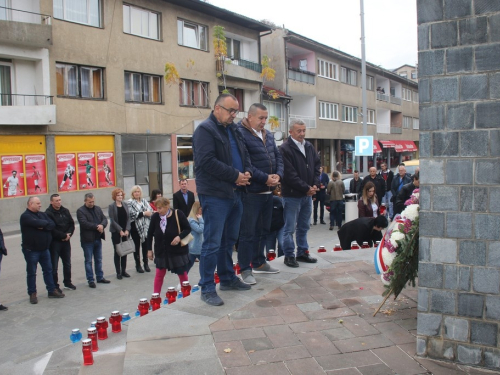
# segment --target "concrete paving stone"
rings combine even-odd
[[[261,307],[254,304],[250,304],[252,305],[248,305],[244,308],[240,309],[241,310],[245,309],[253,314],[254,317],[262,317],[273,316],[277,314],[277,311],[272,307]]]
[[[311,320],[316,320],[335,319],[348,316],[356,315],[356,313],[347,307],[341,307],[343,308],[331,309],[322,309],[324,310],[305,312],[304,314]]]
[[[465,366],[461,365],[460,367],[462,367],[468,375],[487,375],[498,374],[498,371],[494,371],[486,369],[483,369],[475,367]]]
[[[350,285],[342,284],[336,280],[326,279],[317,282],[327,290],[333,293],[335,293],[343,291],[350,290]]]
[[[307,333],[301,333],[297,334],[297,336],[301,342],[308,350],[312,356],[322,356],[334,354],[338,354],[339,353],[338,349],[334,346],[330,340],[320,332],[309,332]]]
[[[362,298],[367,303],[371,305],[375,305],[376,303],[377,307],[383,300],[385,298],[380,295],[372,295],[370,296],[359,297]]]
[[[214,342],[218,343],[219,342],[230,341],[248,339],[258,338],[262,338],[266,336],[262,328],[248,328],[246,329],[230,330],[213,332],[213,336]]]
[[[466,374],[466,372],[457,365],[452,363],[445,362],[423,358],[415,357],[415,360],[419,363],[428,371],[433,374],[440,375],[457,375]]]
[[[344,369],[328,371],[327,370],[326,374],[331,375],[358,375],[362,374],[356,369],[358,368],[346,368],[348,369]]]
[[[397,345],[400,349],[407,353],[410,357],[415,358],[416,354],[416,342],[412,342],[414,343],[402,344]]]
[[[379,323],[373,326],[378,330],[385,336],[389,339],[396,344],[403,344],[415,342],[416,337],[410,334],[408,330],[403,328],[397,324],[393,322],[387,322],[385,323]]]
[[[395,374],[389,367],[384,364],[374,364],[376,365],[372,365],[357,367],[357,368],[360,373],[364,375],[393,375]]]
[[[364,297],[376,296],[378,297],[379,295],[375,293],[370,289],[366,288],[359,284],[358,284],[349,290],[333,293],[335,294],[337,298],[341,299],[345,298]],[[362,288],[364,289],[359,289]]]
[[[315,359],[325,371],[332,370],[336,370],[359,366],[365,366],[369,365],[383,363],[380,359],[369,350],[364,351],[355,353],[348,353],[325,356],[317,357]]]
[[[375,308],[365,304],[360,304],[358,305],[353,305],[349,306],[351,310],[353,310],[359,317],[363,318],[366,322],[371,324],[381,322],[391,321],[395,319],[392,317],[380,312],[374,316],[373,315],[376,309]]]
[[[194,375],[224,375],[225,373],[218,358],[214,356],[215,357],[204,359],[191,359],[197,357],[199,353],[193,353],[192,358],[177,362],[173,362],[147,363],[149,362],[139,363],[134,362],[130,363],[126,363],[124,370],[123,375],[135,375],[158,374]]]
[[[362,351],[365,350],[385,347],[389,347],[395,345],[391,341],[384,336],[380,334],[378,335],[374,335],[362,337],[356,337],[351,339],[347,339],[342,341],[338,341],[334,343],[337,348],[343,353]]]
[[[312,375],[324,375],[325,373],[321,367],[314,358],[304,358],[302,359],[290,360],[285,362],[286,367],[287,367],[291,375],[305,375],[303,374]]]
[[[303,295],[292,295],[285,298],[261,299],[255,303],[259,306],[259,302],[263,305],[267,303],[264,307],[273,307],[285,305],[294,305],[302,303],[316,302],[308,293]]]
[[[116,374],[123,374],[125,353],[118,353],[114,354],[109,354],[101,356],[94,356],[94,365],[90,366],[84,366],[82,365],[80,370],[79,375],[90,375],[97,374],[95,375],[105,374],[109,375]],[[47,374],[46,370],[43,375]]]
[[[211,331],[212,332],[225,331],[234,329],[234,327],[228,316],[226,316],[211,324],[209,327]]]
[[[339,328],[320,331],[326,337],[331,341],[333,342],[335,341],[342,340],[355,337],[347,328],[343,327]]]
[[[255,364],[259,364],[275,362],[280,362],[288,360],[304,358],[310,358],[311,355],[304,345],[298,345],[296,346],[284,347],[258,351],[251,353],[247,353],[251,361]]]
[[[241,367],[230,368],[225,371],[226,375],[261,375],[265,374],[282,375],[290,375],[290,373],[286,367],[284,363],[268,363],[266,364],[249,366]]]
[[[292,289],[302,289],[301,287],[293,282],[291,282],[286,284],[285,284],[280,287],[281,290],[284,291]],[[284,294],[283,297],[286,297],[287,295],[288,294]]]
[[[269,349],[273,348],[272,342],[266,337],[263,338],[246,339],[242,340],[241,341],[243,345],[243,346],[247,352],[251,351],[255,351]]]
[[[316,301],[323,304],[326,303],[336,302],[341,303],[335,295],[328,291],[324,291],[326,292],[322,294],[315,294],[310,296]]]
[[[314,321],[305,322],[290,324],[289,326],[292,331],[296,333],[312,332],[317,331],[322,331],[330,329],[340,328],[343,326],[336,320],[316,320]]]
[[[282,286],[281,288],[274,289],[274,290],[264,295],[264,298],[272,298],[283,297],[281,298],[287,297],[287,294],[282,290]],[[290,284],[286,284],[284,285],[288,285]],[[300,289],[300,286],[299,288],[296,289]]]
[[[382,332],[374,326],[370,325],[363,319],[357,316],[347,317],[347,318],[343,319],[343,326],[351,332],[354,336],[359,337],[374,335],[378,335]]]
[[[352,272],[349,272],[347,273],[349,277],[353,277],[354,278],[359,282],[369,282],[373,280],[373,279],[368,273],[360,271],[356,271]]]
[[[335,282],[336,281],[340,283],[345,285],[346,284],[354,284],[358,283],[358,281],[357,279],[353,277],[347,276],[348,277],[343,277],[335,278]]]
[[[420,365],[420,364],[411,357],[405,352],[398,347],[394,346],[394,347],[383,348],[377,349],[373,349],[372,352],[380,358],[387,365],[395,372],[400,375],[408,375],[421,374],[426,372]]]
[[[308,317],[302,312],[300,308],[294,305],[287,305],[285,306],[279,306],[274,308],[275,312],[277,312],[286,323],[293,323],[300,322],[309,321]]]
[[[228,315],[229,319],[231,320],[250,319],[255,317],[252,312],[251,312],[247,310],[240,310],[242,309],[238,310],[229,314]]]
[[[344,298],[340,300],[345,305],[350,307],[351,306],[363,304],[364,302],[357,298]]]
[[[245,319],[238,320],[234,320],[233,323],[235,329],[240,329],[252,327],[261,327],[273,325],[279,325],[284,323],[284,320],[279,316],[270,316],[268,317],[264,317]]]
[[[295,283],[303,288],[315,288],[320,286],[316,281],[311,278],[307,276],[298,276],[294,281]]]
[[[215,343],[217,354],[224,368],[229,368],[233,367],[246,366],[251,364],[250,358],[249,358],[245,349],[241,341],[230,341],[228,342],[223,342]]]
[[[412,330],[416,330],[417,328],[417,322],[416,318],[408,318],[410,319],[395,320],[394,322],[403,328],[409,331]]]
[[[281,325],[279,326],[274,326],[264,327],[263,329],[265,333],[272,343],[275,348],[282,347],[286,347],[291,346],[300,345],[300,341],[293,331],[292,331],[288,325]]]
[[[301,311],[306,312],[322,310],[323,308],[319,303],[315,302],[310,302],[312,303],[297,304],[297,306]]]
[[[300,289],[294,289],[288,290],[285,292],[288,297],[294,296],[305,295],[310,295],[310,296],[323,294],[329,292],[324,288],[320,287],[308,288],[301,287]]]

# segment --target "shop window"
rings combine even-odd
[[[192,135],[179,135],[177,138],[177,147],[178,169],[178,179],[194,179],[195,177],[194,163]]]

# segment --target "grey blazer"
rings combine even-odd
[[[109,228],[110,232],[115,232],[119,233],[122,229],[118,223],[118,214],[116,202],[114,202],[108,206],[108,212],[110,220],[110,224]],[[131,225],[128,205],[127,204],[123,202],[122,205],[125,209],[127,214],[127,222],[125,230],[129,231],[129,233],[131,229]]]

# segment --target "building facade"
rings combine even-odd
[[[195,126],[209,115],[214,101],[223,88],[239,97],[242,113],[250,104],[260,101],[262,86],[260,58],[260,33],[271,30],[269,26],[200,1],[192,0],[137,0],[112,2],[101,0],[2,0],[0,11],[0,148],[2,187],[0,201],[1,221],[15,221],[24,209],[26,195],[40,195],[45,206],[51,193],[62,193],[65,206],[73,211],[82,204],[84,192],[91,191],[97,196],[96,204],[104,206],[111,200],[110,193],[115,186],[123,187],[127,193],[131,186],[140,185],[147,197],[152,189],[160,188],[168,198],[177,187],[178,178],[194,179],[191,139]],[[214,55],[213,34],[215,26],[222,26],[227,39],[229,63],[224,72],[225,86],[219,76]],[[191,180],[189,186],[193,191],[196,187]],[[168,83],[164,76],[174,79]],[[175,70],[180,76],[175,80]]]

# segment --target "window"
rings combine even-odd
[[[54,0],[53,5],[53,12],[55,18],[96,27],[101,27],[101,13],[100,9],[101,7],[100,0]]]
[[[244,107],[245,109],[244,102],[244,90],[242,89],[236,89],[227,87],[226,89],[229,93],[237,98],[239,105],[239,112],[244,112]],[[219,94],[221,94],[224,89],[224,87],[220,86],[219,87]]]
[[[413,101],[418,103],[419,101],[419,96],[418,91],[413,91]]]
[[[357,86],[357,71],[345,67],[341,67],[341,82],[346,83],[350,85]]]
[[[319,101],[319,118],[321,119],[334,120],[338,120],[338,104],[333,103],[323,102]]]
[[[125,33],[158,40],[160,35],[159,30],[159,14],[148,10],[124,4],[123,7],[123,25]]]
[[[207,27],[186,21],[182,20],[178,20],[178,44],[181,45],[202,50],[207,51]]]
[[[0,0],[0,20],[10,20],[12,19],[11,10],[6,8],[12,8],[11,3],[10,5],[10,0]]]
[[[11,78],[11,67],[8,65],[0,65],[0,106],[8,106],[12,105]]]
[[[152,103],[161,103],[161,76],[155,76],[147,74],[129,72],[125,72],[124,78],[125,88],[125,101]]]
[[[417,70],[412,70],[411,73],[411,78],[413,79],[417,79],[418,77]]]
[[[56,66],[57,96],[62,96],[82,98],[103,99],[103,69],[101,68],[57,63]]]
[[[178,170],[178,175],[179,179],[194,179],[195,177],[194,159],[192,145],[192,135],[178,135],[177,138],[177,148]]]
[[[357,123],[358,122],[357,118],[357,114],[358,108],[356,107],[347,106],[343,106],[343,114],[342,121],[347,122]]]
[[[366,89],[372,91],[374,90],[374,77],[372,76],[367,75],[366,78]]]
[[[402,72],[400,72],[399,75],[400,76],[404,78],[407,78],[408,76],[408,75],[406,71]]]
[[[283,119],[282,112],[282,103],[269,101],[263,101],[263,105],[268,109],[268,117],[275,116],[279,119]]]
[[[413,118],[413,129],[418,130],[419,128],[419,119],[417,118]]]
[[[409,89],[402,88],[402,96],[403,100],[407,101],[411,101],[411,95],[412,91]]]
[[[197,81],[186,80],[182,80],[179,84],[179,104],[185,106],[208,107],[208,83],[201,82]]]
[[[403,129],[410,129],[412,124],[412,118],[407,116],[403,116]]]
[[[332,63],[321,59],[318,59],[318,76],[335,80],[338,80],[338,68],[337,64]]]
[[[376,114],[375,110],[368,109],[367,112],[367,124],[376,124],[376,118],[375,114]]]
[[[241,41],[230,38],[226,38],[227,52],[227,54],[230,59],[234,59],[237,60],[241,59]]]

